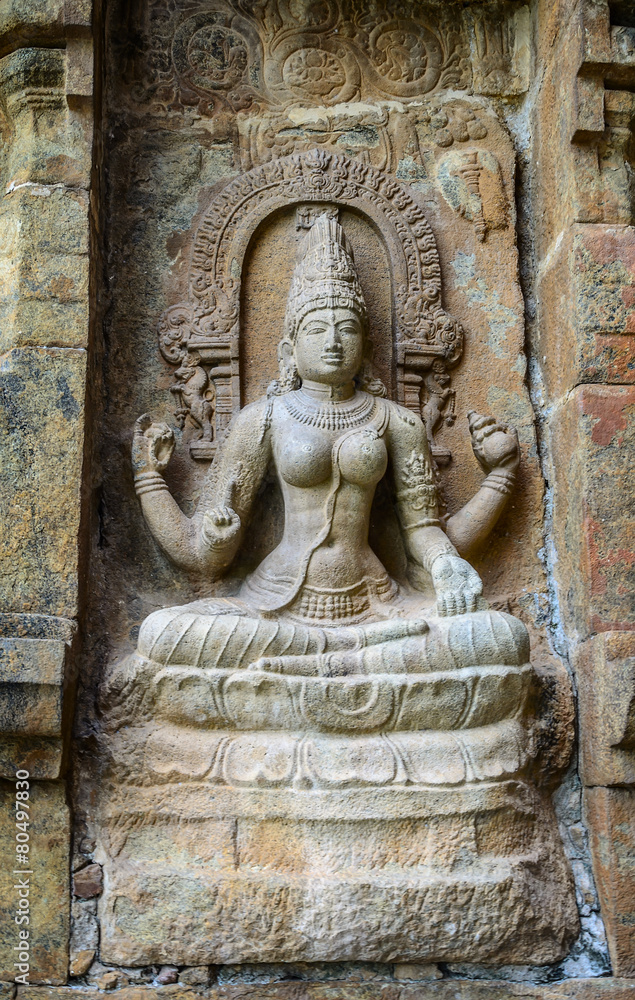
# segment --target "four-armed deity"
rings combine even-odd
[[[175,869],[174,890],[187,886],[191,932],[181,940],[168,926],[163,889],[152,874],[158,834],[128,836],[127,848],[106,861],[110,879],[103,917],[111,953],[122,961],[210,961],[456,958],[468,954],[504,959],[520,921],[533,927],[527,958],[546,960],[562,951],[572,904],[554,822],[531,783],[535,749],[528,633],[517,617],[487,608],[479,576],[464,557],[489,534],[514,485],[520,449],[514,432],[491,419],[469,414],[475,455],[488,476],[464,509],[442,524],[426,427],[418,415],[387,398],[386,388],[373,374],[365,302],[347,237],[332,213],[319,216],[308,232],[292,279],[278,355],[280,374],[262,398],[240,410],[222,441],[194,517],[184,516],[162,477],[175,443],[170,429],[143,416],[136,425],[133,448],[134,479],[147,525],[169,559],[178,566],[213,581],[230,574],[268,469],[276,474],[285,507],[280,543],[231,591],[153,612],[141,625],[136,652],[113,669],[104,693],[113,732],[114,783],[130,784],[130,755],[139,761],[137,804],[150,794],[162,801],[154,825],[169,838],[190,822],[208,839],[206,867]],[[401,579],[391,575],[369,543],[371,509],[378,483],[387,478],[410,567]],[[151,951],[136,943],[143,894],[151,891],[161,936]],[[561,886],[541,908],[539,867]],[[250,931],[254,911],[262,926],[257,941]]]

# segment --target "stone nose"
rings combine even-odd
[[[329,324],[325,334],[324,349],[330,351],[337,351],[341,350],[342,342],[340,334],[335,324]]]

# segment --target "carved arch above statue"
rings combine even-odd
[[[426,405],[424,375],[444,371],[458,363],[463,349],[463,327],[443,309],[440,265],[435,238],[422,210],[404,184],[391,175],[343,156],[318,149],[282,158],[260,166],[232,180],[209,205],[196,233],[191,257],[188,300],[166,309],[159,322],[159,343],[164,359],[178,367],[173,391],[181,402],[176,414],[183,422],[188,416],[200,428],[201,438],[189,447],[194,458],[212,459],[216,440],[240,406],[240,302],[242,266],[253,234],[265,219],[281,209],[295,205],[304,207],[305,215],[310,216],[312,207],[350,207],[368,218],[383,237],[390,258],[393,301],[393,355],[396,368],[396,400],[421,414]],[[451,456],[434,442],[435,429],[429,426],[433,453],[441,463]],[[450,399],[453,390],[443,388],[444,400]]]

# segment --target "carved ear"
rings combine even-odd
[[[277,351],[278,355],[278,360],[286,366],[290,365],[294,359],[294,348],[293,344],[290,340],[285,338],[279,342]]]

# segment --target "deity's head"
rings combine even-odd
[[[288,298],[283,339],[278,347],[282,378],[278,385],[282,391],[296,387],[302,379],[339,387],[352,380],[368,365],[367,314],[363,295],[354,264],[352,249],[342,228],[337,221],[325,214],[319,217],[308,232],[300,251],[300,258],[293,275]]]

